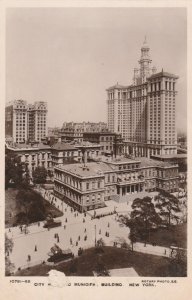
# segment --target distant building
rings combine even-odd
[[[100,132],[107,131],[107,124],[103,122],[94,123],[92,122],[83,122],[79,123],[71,122],[65,122],[62,127],[60,133],[62,140],[63,141],[67,140],[70,141],[74,141],[82,142],[83,140],[83,133],[86,132]]]
[[[52,164],[53,168],[59,165],[65,164],[68,163],[73,163],[75,159],[78,159],[78,151],[74,146],[67,143],[60,143],[58,142],[51,147],[52,157]]]
[[[23,143],[27,142],[28,134],[27,129],[28,131],[28,127],[27,125],[28,121],[27,110],[28,109],[27,102],[23,100],[16,100],[11,103],[7,104],[6,108],[5,109],[5,134],[7,138],[12,138],[12,141],[18,143]]]
[[[50,137],[55,136],[59,136],[59,133],[61,129],[60,127],[48,127],[47,135],[48,137],[52,136]]]
[[[82,142],[75,142],[74,145],[75,148],[78,149],[78,160],[85,163],[88,161],[96,160],[100,159],[102,153],[101,148],[102,148],[100,144],[94,143],[92,143],[88,141],[84,141]]]
[[[123,142],[120,134],[118,134],[111,132],[86,132],[84,133],[83,134],[83,139],[92,143],[97,143],[101,145],[101,150],[102,154],[106,153],[110,154],[114,154],[118,155],[123,154]]]
[[[150,67],[151,61],[149,51],[150,50],[145,38],[144,44],[141,49],[141,57],[139,61],[140,67],[134,69],[133,83],[128,86],[124,86],[117,84],[107,89],[108,123],[108,127],[111,132],[121,133],[125,143],[125,153],[140,156],[150,157],[152,155],[176,154],[177,152],[176,114],[176,97],[177,93],[176,88],[176,83],[179,76],[163,71],[157,73],[157,72],[155,67]]]
[[[29,142],[34,141],[41,142],[41,141],[47,134],[47,104],[46,102],[38,101],[40,102],[35,102],[34,105],[29,105],[28,108],[28,140]]]
[[[6,151],[14,153],[18,155],[23,163],[25,163],[28,168],[31,177],[32,177],[32,173],[35,169],[36,167],[40,166],[44,167],[49,171],[53,172],[52,163],[52,155],[50,146],[42,144],[35,145],[25,144],[17,144],[13,145],[7,145],[6,147]]]
[[[58,142],[51,146],[46,144],[40,143],[22,144],[10,143],[6,143],[6,150],[12,152],[16,154],[21,158],[21,162],[25,162],[32,177],[32,173],[37,166],[41,166],[45,167],[49,171],[54,172],[54,167],[65,164],[75,163],[79,162],[84,164],[88,161],[96,159],[100,159],[101,154],[100,150],[101,146],[97,144],[93,144],[89,142],[73,143],[73,144]]]
[[[137,160],[122,158],[115,159],[105,157],[102,161],[98,162],[86,163],[86,165],[77,164],[69,165],[64,165],[55,167],[55,191],[61,198],[66,200],[70,204],[82,212],[85,211],[98,208],[103,206],[105,201],[111,199],[116,201],[129,200],[131,194],[139,194],[146,191],[164,190],[170,192],[174,192],[178,190],[178,166],[154,160],[143,158]]]
[[[43,101],[36,102],[32,105],[33,104],[27,104],[27,102],[23,100],[16,100],[6,105],[5,112],[5,131],[6,139],[12,139],[12,142],[18,143],[35,142],[41,142],[41,139],[47,135],[47,122],[46,118],[47,112],[47,106],[46,102],[41,102]]]

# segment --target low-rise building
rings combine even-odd
[[[115,133],[109,132],[86,132],[84,133],[83,134],[83,139],[92,143],[96,143],[101,145],[101,151],[102,153],[115,154],[119,155],[119,154],[123,153],[123,144],[122,140],[121,135]]]
[[[40,143],[40,144],[36,143],[26,144],[18,144],[10,142],[11,143],[6,143],[6,150],[17,154],[21,158],[21,162],[25,163],[28,167],[29,172],[32,178],[32,173],[34,169],[38,166],[42,166],[52,173],[54,172],[54,167],[60,165],[73,163],[80,162],[78,163],[85,162],[92,160],[99,158],[101,154],[100,150],[101,146],[97,144],[93,144],[88,142],[74,143],[73,144],[57,142],[52,147],[49,145]]]
[[[170,192],[174,192],[178,190],[178,166],[169,164],[164,162],[159,162],[151,159],[141,158],[137,160],[124,158],[118,158],[114,159],[110,157],[103,157],[103,160],[99,162],[92,162],[85,165],[78,164],[55,167],[55,176],[54,180],[55,184],[55,191],[61,198],[74,205],[79,210],[82,212],[100,207],[104,205],[104,201],[112,199],[118,201],[126,200],[128,201],[131,194],[138,194],[145,191],[148,192],[158,190],[164,190]]]
[[[55,167],[55,177],[54,181],[55,185],[54,189],[57,194],[63,199],[82,212],[93,209],[105,206],[104,201],[104,195],[105,191],[104,182],[104,174],[100,173],[95,167],[97,163],[89,163],[87,167],[80,164],[63,165],[61,166]]]
[[[62,141],[75,141],[82,142],[83,140],[83,133],[88,132],[100,132],[107,131],[107,124],[103,122],[93,123],[95,122],[82,122],[78,123],[72,122],[65,122],[62,127],[60,131],[60,134]]]
[[[28,168],[29,173],[32,178],[32,173],[35,169],[36,167],[41,166],[45,167],[47,170],[52,172],[52,161],[51,150],[50,146],[42,144],[35,145],[27,144],[15,144],[11,145],[6,145],[6,151],[11,152],[17,154],[20,158],[22,163],[25,163]]]
[[[53,168],[58,165],[60,165],[68,163],[73,163],[75,159],[78,159],[78,150],[72,145],[71,144],[58,142],[51,147],[52,157],[52,164]]]

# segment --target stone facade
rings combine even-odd
[[[27,101],[21,100],[16,100],[6,105],[5,112],[5,133],[6,137],[12,138],[12,142],[16,143],[39,142],[47,135],[47,103],[40,101],[36,102],[32,105],[33,104],[27,104]]]
[[[115,159],[109,158],[103,158],[103,161],[98,162],[88,163],[85,165],[78,164],[55,167],[55,192],[59,194],[61,198],[66,200],[81,211],[85,211],[98,208],[104,205],[104,201],[112,199],[117,201],[121,201],[124,199],[129,200],[129,196],[133,194],[139,194],[143,192],[149,192],[159,190],[164,190],[170,192],[174,192],[178,190],[178,166],[152,160],[134,160],[122,158]]]
[[[149,53],[149,47],[145,41],[141,49],[141,59],[139,60],[140,68],[134,70],[133,84],[128,86],[124,86],[117,84],[107,89],[108,123],[109,130],[113,132],[121,133],[125,142],[124,153],[139,156],[149,157],[152,155],[177,154],[176,112],[176,97],[177,93],[176,88],[177,76],[163,71],[157,73],[155,67],[150,67],[151,61]]]

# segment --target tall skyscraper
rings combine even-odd
[[[125,153],[137,156],[143,156],[171,154],[177,154],[177,148],[176,117],[175,115],[176,103],[176,83],[178,76],[162,71],[157,73],[156,68],[151,66],[150,50],[145,37],[145,40],[141,49],[141,57],[139,61],[140,68],[134,68],[133,85],[125,86],[117,84],[107,89],[108,121],[108,126],[109,130],[117,133],[121,133],[125,141]]]
[[[6,105],[5,112],[5,133],[6,137],[11,137],[13,142],[19,143],[34,142],[41,142],[41,139],[47,135],[47,123],[46,119],[47,111],[47,103],[42,101],[36,102],[32,105],[33,104],[27,104],[27,102],[23,100],[14,100],[14,101]]]

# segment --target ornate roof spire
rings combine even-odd
[[[145,37],[142,48],[140,49],[149,49],[149,47],[147,43],[147,38],[145,34]]]

